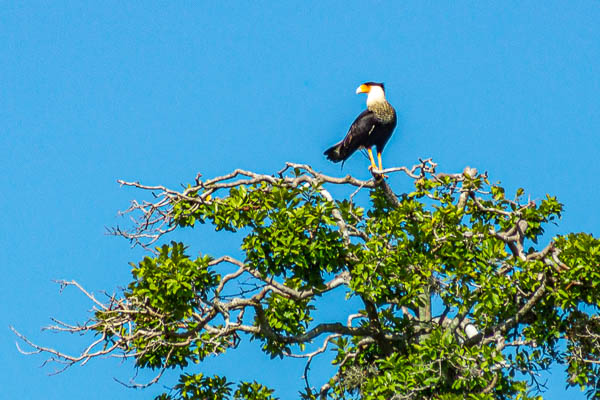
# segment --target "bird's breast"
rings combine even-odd
[[[387,101],[379,103],[372,104],[369,108],[369,110],[372,111],[375,117],[380,123],[384,124],[388,124],[393,123],[396,119],[396,114],[394,109]]]

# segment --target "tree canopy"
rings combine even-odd
[[[544,228],[559,219],[564,206],[553,196],[531,201],[522,188],[509,195],[498,183],[491,183],[486,175],[468,167],[461,173],[440,173],[432,160],[424,160],[412,167],[391,168],[383,172],[410,181],[411,191],[397,194],[377,172],[371,180],[328,176],[313,170],[309,165],[289,164],[273,176],[240,170],[212,179],[197,179],[182,190],[119,181],[123,185],[154,193],[152,200],[134,201],[126,212],[135,216],[135,225],[127,231],[116,227],[113,232],[149,249],[148,255],[132,266],[132,280],[124,290],[103,300],[88,292],[77,282],[61,282],[83,291],[95,307],[87,322],[73,324],[58,322],[52,330],[89,333],[90,345],[74,356],[36,344],[17,332],[24,342],[68,367],[105,354],[134,360],[136,367],[157,371],[154,379],[140,386],[156,383],[167,369],[181,368],[180,379],[158,399],[276,399],[278,394],[260,382],[260,372],[252,382],[236,382],[225,376],[191,372],[189,365],[235,350],[243,340],[252,340],[270,357],[298,357],[306,359],[304,387],[298,387],[302,399],[529,399],[544,393],[538,373],[555,364],[564,365],[569,379],[564,384],[583,388],[589,397],[600,397],[600,241],[587,233],[571,233],[546,239]],[[194,257],[183,242],[168,242],[168,232],[210,223],[217,231],[238,233],[242,257],[213,253],[209,247]],[[333,298],[359,305],[342,320],[314,314]],[[333,353],[334,375],[311,377],[310,362]]]

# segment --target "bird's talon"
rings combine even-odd
[[[387,178],[388,178],[388,175],[383,174],[381,169],[380,171],[377,167],[372,165],[368,167],[369,170],[376,179]]]

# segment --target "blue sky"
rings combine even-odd
[[[144,253],[119,239],[105,235],[105,227],[127,223],[116,214],[142,193],[118,187],[117,178],[173,186],[192,181],[198,171],[208,178],[240,167],[273,174],[287,161],[307,163],[326,173],[340,174],[339,165],[328,164],[321,152],[343,136],[351,122],[364,106],[364,97],[354,95],[355,88],[364,81],[385,81],[389,99],[399,112],[399,125],[384,154],[385,166],[413,165],[419,157],[433,157],[442,171],[455,172],[469,165],[485,171],[512,190],[523,186],[534,199],[553,193],[565,204],[564,218],[552,233],[582,231],[600,235],[600,215],[597,211],[600,141],[600,5],[596,1],[495,2],[363,1],[246,2],[63,2],[57,1],[3,2],[0,12],[0,207],[3,211],[0,239],[4,278],[1,284],[2,324],[0,331],[0,383],[6,398],[43,398],[134,399],[151,398],[163,390],[160,384],[143,392],[124,388],[111,378],[126,380],[132,375],[131,365],[100,359],[57,376],[47,376],[52,367],[38,368],[44,358],[18,355],[9,324],[41,343],[75,351],[82,340],[40,332],[51,316],[70,321],[83,320],[90,305],[72,290],[61,294],[52,279],[76,279],[94,292],[113,291],[129,282],[129,261],[137,261]],[[301,364],[268,363],[250,345],[225,360],[212,361],[204,370],[249,379],[248,360],[253,360],[283,399],[294,398],[302,373]],[[181,234],[204,252],[219,255],[228,245],[205,229]],[[549,379],[548,399],[565,398],[563,376],[558,368]],[[367,179],[367,160],[358,154],[347,162],[344,171]],[[576,388],[567,393],[573,399],[584,398]],[[172,384],[174,375],[168,375],[162,384]]]

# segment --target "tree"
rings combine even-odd
[[[563,206],[551,195],[540,201],[525,201],[522,188],[510,200],[504,189],[470,167],[457,174],[438,173],[431,159],[411,167],[390,168],[384,172],[410,179],[412,191],[396,195],[381,174],[366,182],[349,176],[338,178],[318,173],[308,165],[289,164],[274,176],[239,170],[210,180],[199,179],[182,191],[120,180],[121,184],[154,193],[153,201],[134,202],[126,212],[136,215],[135,224],[129,232],[116,228],[113,232],[153,251],[132,268],[132,280],[126,289],[102,302],[76,282],[61,282],[78,288],[95,304],[95,312],[85,324],[56,323],[52,330],[88,333],[96,338],[77,356],[35,344],[17,333],[30,346],[69,366],[106,354],[134,359],[136,367],[156,370],[156,377],[144,386],[157,382],[166,369],[183,368],[179,382],[159,399],[274,399],[277,393],[258,382],[231,382],[225,377],[186,373],[188,365],[235,349],[242,340],[253,339],[271,357],[305,357],[305,383],[301,398],[420,399],[485,399],[534,398],[543,388],[537,373],[556,363],[566,365],[569,386],[581,386],[590,397],[600,397],[600,319],[596,313],[600,300],[600,241],[583,232],[557,236],[544,245],[538,245],[547,224],[559,219]],[[191,257],[183,243],[172,242],[152,249],[168,232],[210,223],[218,231],[239,232],[243,259],[225,255]],[[344,322],[313,318],[314,311],[333,296],[353,300],[360,305]],[[336,374],[315,380],[308,376],[311,361],[333,349]]]

